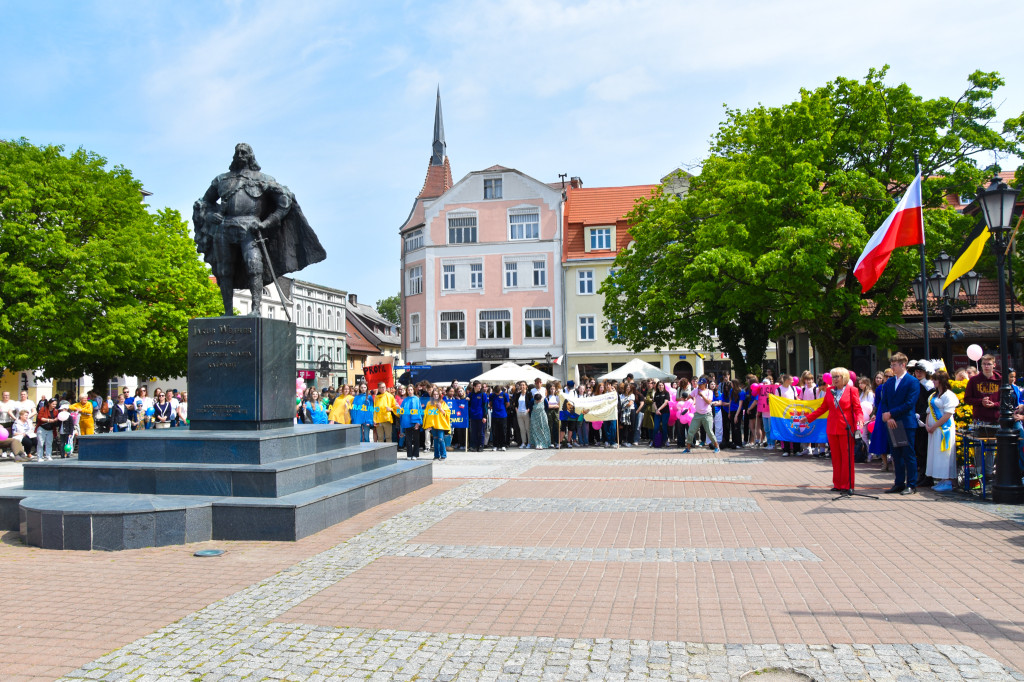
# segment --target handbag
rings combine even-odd
[[[664,444],[664,436],[661,431],[657,431],[654,435],[653,440],[653,448],[662,448]]]

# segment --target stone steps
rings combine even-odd
[[[163,495],[198,495],[250,497],[279,497],[334,481],[396,462],[396,445],[363,443],[357,445],[259,465],[235,464],[207,464],[200,466],[187,463],[135,461],[125,462],[67,460],[24,464],[24,488],[30,490],[94,492]]]
[[[260,540],[293,541],[327,528],[376,505],[430,484],[432,479],[430,462],[400,461],[277,498],[36,491],[20,488],[6,489],[0,493],[0,504],[14,502],[18,513],[17,529],[28,544],[48,549],[117,550],[169,545],[210,540]]]
[[[156,429],[79,437],[79,461],[130,462],[168,462],[203,464],[265,464],[360,444],[358,427],[331,425],[307,425],[267,431],[197,431],[186,428]]]
[[[324,529],[376,505],[432,483],[431,462],[398,461],[395,443],[359,443],[359,427],[333,425],[292,427],[255,431],[191,431],[187,429],[156,430],[82,437],[79,459],[25,464],[23,487],[0,490],[0,527],[18,531],[28,544],[50,549],[117,550],[211,540],[296,540]]]

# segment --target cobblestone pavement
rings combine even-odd
[[[294,544],[202,543],[229,549],[222,558],[195,560],[162,548],[115,554],[42,552],[10,540],[0,548],[0,569],[15,583],[38,567],[16,562],[24,555],[51,557],[53,566],[89,561],[76,593],[87,588],[90,570],[110,581],[134,561],[141,567],[112,586],[120,592],[144,591],[176,561],[191,567],[187,584],[224,598],[173,596],[151,603],[156,610],[166,601],[200,604],[99,658],[89,657],[63,669],[64,679],[154,680],[365,679],[515,680],[736,679],[745,672],[766,668],[794,669],[819,680],[1024,680],[1024,599],[1020,585],[1023,528],[986,505],[964,504],[928,492],[908,498],[830,502],[830,469],[819,461],[760,458],[757,477],[721,476],[716,473],[737,457],[686,456],[667,449],[640,460],[636,448],[627,455],[641,466],[696,468],[694,477],[638,476],[614,459],[621,451],[533,451],[514,460],[477,457],[470,468],[487,468],[487,478],[452,479]],[[600,468],[600,476],[552,478],[547,473],[564,465]],[[74,619],[58,581],[51,586],[53,610]],[[866,468],[857,481],[880,487],[888,476]],[[88,619],[96,631],[110,630],[114,611]],[[0,638],[19,625],[0,614]],[[35,675],[2,674],[3,679],[50,679],[38,669]],[[79,619],[73,636],[91,636]]]

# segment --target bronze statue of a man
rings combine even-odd
[[[229,172],[217,176],[201,199],[194,204],[193,219],[197,249],[211,266],[222,295],[226,315],[233,315],[232,297],[235,289],[250,289],[253,305],[252,315],[260,316],[263,287],[275,281],[277,276],[300,270],[308,265],[324,260],[326,253],[305,218],[291,191],[272,177],[262,173],[249,144],[241,143],[236,146]]]

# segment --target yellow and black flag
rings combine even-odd
[[[984,247],[991,234],[983,218],[976,225],[969,234],[963,247],[956,257],[943,286],[944,290],[955,280],[973,269],[983,252]]]

